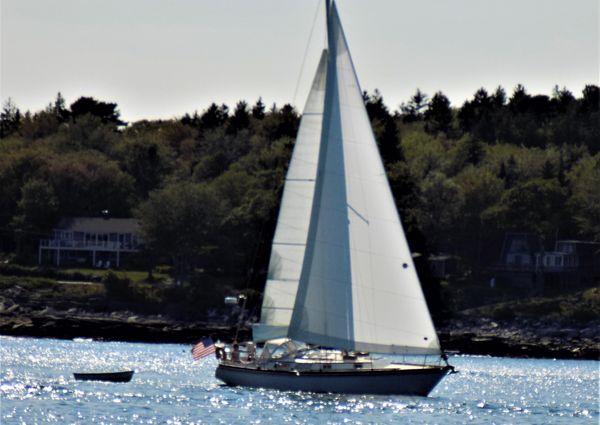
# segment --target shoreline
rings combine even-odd
[[[0,335],[20,337],[53,338],[60,339],[91,338],[95,340],[150,343],[168,343],[193,344],[202,338],[210,336],[215,340],[230,341],[235,338],[235,327],[224,323],[176,321],[165,317],[147,317],[130,313],[115,313],[108,315],[93,313],[45,311],[22,313],[3,311],[0,315]],[[513,321],[506,323],[495,322],[488,319],[452,319],[437,328],[442,348],[451,354],[487,355],[499,357],[600,360],[600,336],[596,333],[597,323],[588,324],[582,329],[567,327],[559,323],[544,324]],[[246,327],[239,330],[238,339],[242,341],[250,338],[250,329]]]

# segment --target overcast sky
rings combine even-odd
[[[260,95],[267,104],[291,102],[301,110],[324,42],[323,0],[1,0],[1,97],[3,104],[10,96],[21,110],[39,110],[52,101],[60,90],[69,104],[84,95],[117,103],[124,120],[170,118],[205,109],[212,101],[233,106],[242,98],[253,104]],[[510,95],[515,85],[522,82],[530,93],[550,94],[554,85],[565,86],[579,96],[585,84],[599,84],[599,0],[338,0],[338,7],[362,88],[371,91],[378,87],[391,110],[407,99],[419,88],[430,96],[441,89],[457,107],[481,86],[491,91],[502,84]],[[312,42],[308,43],[316,16]]]

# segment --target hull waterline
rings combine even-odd
[[[428,367],[405,370],[388,370],[384,369],[357,371],[308,371],[304,372],[290,371],[267,370],[239,365],[228,365],[220,364],[216,371],[216,377],[228,385],[235,386],[261,387],[289,391],[301,391],[325,393],[407,395],[427,396],[445,375],[451,371],[452,367]]]

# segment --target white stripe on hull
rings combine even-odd
[[[447,367],[428,367],[420,369],[402,370],[372,370],[328,372],[302,372],[263,370],[249,367],[224,365],[220,364],[216,371],[216,377],[231,386],[242,386],[261,387],[282,390],[331,393],[366,394],[383,394],[416,395],[427,396],[442,378],[451,370]]]

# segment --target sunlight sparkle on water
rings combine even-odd
[[[189,346],[172,344],[139,344],[94,342],[90,340],[66,341],[0,337],[0,351],[2,366],[0,380],[1,424],[37,423],[170,424],[236,423],[261,424],[295,424],[324,423],[333,424],[418,423],[459,424],[465,423],[584,424],[598,424],[598,399],[599,362],[508,359],[471,356],[454,357],[450,360],[461,372],[443,380],[428,398],[395,396],[349,396],[224,387],[214,378],[215,360],[211,358],[196,362],[191,359]],[[73,371],[103,371],[136,369],[132,382],[123,384],[74,381]]]

